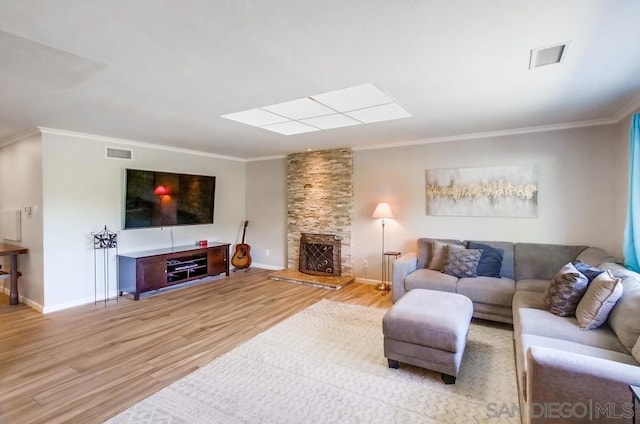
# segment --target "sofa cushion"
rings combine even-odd
[[[624,279],[628,277],[634,278],[640,282],[640,274],[620,264],[611,262],[601,264],[598,268],[605,270],[609,270],[614,277]]]
[[[449,248],[447,254],[447,259],[443,269],[444,273],[458,277],[475,277],[479,261],[482,254],[482,250],[476,249],[467,249]]]
[[[480,277],[474,278],[461,278],[458,282],[456,288],[457,293],[467,296],[474,302],[509,307],[512,303],[513,296],[515,292],[515,284],[514,280],[506,278]]]
[[[612,256],[602,249],[595,247],[588,247],[579,254],[576,258],[576,260],[586,263],[595,267],[598,267],[602,264],[606,262],[614,262],[617,260]]]
[[[514,247],[515,280],[528,279],[551,279],[555,274],[564,264],[574,261],[579,254],[588,247],[586,246],[574,246],[547,244],[531,243],[516,243]]]
[[[598,327],[604,323],[618,300],[621,296],[623,291],[623,287],[619,278],[614,278],[611,274],[609,270],[598,275],[589,285],[583,297],[580,301],[576,310],[576,316],[579,328],[582,330],[590,330]]]
[[[436,290],[455,293],[456,289],[456,285],[458,278],[438,271],[430,270],[422,268],[424,269],[419,269],[409,274],[405,280],[405,290],[408,291],[414,289],[425,289]]]
[[[520,310],[533,309],[546,310],[543,299],[543,294],[539,293],[524,291],[516,291],[513,298],[512,308],[514,332],[516,336],[522,333],[522,326],[520,322]]]
[[[525,279],[516,281],[516,291],[527,291],[541,293],[545,293],[550,283],[550,280],[544,279],[545,280],[535,279]]]
[[[477,276],[484,276],[498,278],[501,276],[500,271],[501,271],[504,249],[493,247],[487,244],[470,241],[466,244],[468,249],[480,249],[482,252],[477,268],[476,273]]]
[[[468,247],[470,243],[478,243],[490,246],[494,248],[503,250],[503,255],[500,272],[500,276],[512,279],[516,278],[515,277],[514,266],[514,244],[510,242],[492,241],[488,241],[470,240],[466,242]]]
[[[549,311],[558,316],[567,316],[575,314],[576,308],[587,288],[588,283],[588,279],[575,268],[571,263],[567,263],[556,273],[546,291],[544,299],[546,305]]]
[[[638,365],[637,361],[630,355],[625,352],[610,350],[582,344],[560,339],[526,334],[521,337],[522,346],[525,352],[531,346],[539,346],[551,348],[600,358],[633,365]]]
[[[529,334],[565,340],[600,348],[629,354],[629,351],[622,343],[611,329],[606,323],[599,327],[590,331],[581,331],[577,325],[577,321],[575,317],[559,317],[546,310],[531,308],[521,308],[514,310],[514,325],[517,321],[519,328],[519,334]],[[538,294],[526,292],[520,292],[534,295]],[[519,317],[515,317],[516,313]]]
[[[451,244],[443,242],[437,240],[433,240],[432,244],[431,253],[431,258],[428,264],[427,268],[433,270],[442,271],[447,262],[449,250],[459,249],[460,250],[464,249],[464,245]]]
[[[615,278],[622,278],[623,294],[609,314],[608,323],[630,352],[640,335],[640,275],[619,265],[613,264],[609,264],[604,269],[610,269]]]

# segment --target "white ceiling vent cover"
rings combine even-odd
[[[127,160],[132,160],[132,150],[111,147],[107,147],[106,150],[106,156],[107,158]]]
[[[529,69],[534,69],[543,66],[560,63],[565,56],[568,43],[562,43],[562,44],[540,48],[531,50]]]

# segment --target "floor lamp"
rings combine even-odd
[[[384,202],[380,202],[375,209],[372,217],[375,218],[382,219],[381,223],[382,227],[382,242],[381,263],[381,267],[382,271],[381,276],[381,283],[376,286],[376,290],[382,291],[386,293],[389,289],[389,283],[387,282],[387,278],[384,259],[385,259],[384,235],[385,223],[385,219],[393,218],[393,214],[389,204]]]

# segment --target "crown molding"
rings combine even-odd
[[[640,110],[640,95],[631,101],[628,105],[623,108],[617,113],[616,113],[612,119],[614,119],[615,123],[619,123],[624,119],[629,116],[637,110]]]
[[[245,162],[251,162],[262,161],[280,159],[284,159],[288,156],[286,155],[271,155],[273,156],[269,156],[257,157],[245,159]]]
[[[617,124],[637,110],[640,110],[640,95],[610,118],[606,118],[557,124],[473,133],[461,134],[449,136],[437,137],[406,141],[385,143],[367,146],[353,147],[353,151],[363,151],[437,143],[479,139],[564,130],[569,129]],[[44,127],[38,127],[1,141],[0,148],[9,145],[37,134],[49,134],[80,138],[107,143],[112,143],[180,153],[189,154],[246,163],[286,158],[286,155],[277,155],[247,158],[216,154],[200,151],[119,138]]]
[[[20,141],[33,136],[40,133],[40,129],[36,128],[25,132],[0,141],[0,147],[3,147]]]
[[[59,135],[63,136],[86,139],[99,142],[125,145],[172,152],[188,154],[241,162],[246,162],[246,159],[237,157],[204,152],[196,150],[180,148],[138,141],[98,135],[77,132],[44,127],[38,127],[39,131],[43,134]]]
[[[581,121],[533,127],[527,127],[503,130],[463,134],[449,136],[429,138],[404,142],[387,143],[353,148],[354,151],[359,151],[381,149],[410,146],[425,144],[448,142],[509,136],[543,132],[548,132],[587,127],[610,125],[617,123],[612,117],[605,119],[600,119],[585,121]]]

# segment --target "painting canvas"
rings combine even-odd
[[[524,165],[522,166],[505,166],[447,169],[435,169],[426,171],[426,215],[455,216],[519,217],[537,217],[538,183],[538,165]]]

